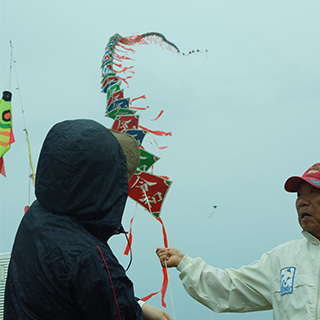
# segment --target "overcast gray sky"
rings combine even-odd
[[[162,33],[185,53],[191,50],[208,50],[208,54],[197,54],[184,57],[155,45],[136,46],[133,63],[135,72],[128,88],[123,86],[126,97],[133,98],[145,94],[148,99],[135,102],[136,106],[150,106],[149,110],[140,112],[140,124],[151,129],[172,131],[173,136],[157,138],[159,145],[168,145],[167,150],[157,150],[146,140],[145,149],[161,157],[155,166],[154,173],[169,176],[173,183],[164,205],[161,216],[166,226],[170,245],[193,257],[200,256],[213,266],[238,268],[257,259],[266,251],[281,243],[301,237],[294,206],[295,195],[284,192],[283,184],[289,176],[303,173],[310,166],[320,160],[317,136],[320,96],[319,1],[266,0],[132,1],[79,1],[1,0],[1,32],[0,89],[12,91],[15,142],[9,152],[4,156],[7,178],[0,177],[0,252],[10,252],[14,236],[29,196],[29,163],[21,109],[22,100],[35,166],[44,137],[53,124],[64,119],[91,118],[111,128],[113,121],[104,117],[107,96],[100,92],[101,71],[100,66],[105,47],[111,35],[118,33],[123,36],[154,31]],[[128,273],[135,284],[136,294],[141,297],[160,289],[162,281],[162,272],[155,253],[161,228],[144,209],[138,206],[133,226],[133,264]],[[171,269],[169,274],[175,311],[177,319],[272,319],[272,312],[245,314],[216,314],[190,298],[183,289],[176,270]],[[123,255],[126,240],[116,236],[110,243],[123,265],[128,265],[128,258]],[[13,42],[16,74],[12,73],[11,89],[7,87],[9,76],[10,52],[9,40]],[[135,203],[129,198],[123,220],[126,229],[135,210]],[[169,291],[166,298],[168,312],[173,315]],[[160,307],[160,295],[149,300],[151,304]],[[162,109],[165,114],[155,122],[148,120],[156,117]],[[214,205],[218,206],[213,216],[209,218]],[[34,200],[32,186],[30,199]]]

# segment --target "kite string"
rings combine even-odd
[[[7,87],[8,87],[9,91],[11,90],[11,82],[12,70],[13,54],[13,47],[11,39],[9,42],[11,50],[10,58],[9,73],[9,79]]]
[[[172,307],[173,315],[174,320],[176,320],[176,318],[174,304],[172,291],[169,277],[169,273],[167,271],[168,283],[169,290],[171,302]],[[161,246],[162,248],[162,244],[161,239],[154,220],[154,218],[152,215],[152,219],[153,223],[156,233],[160,248]],[[145,198],[147,202],[150,209],[150,212],[152,212],[151,207],[151,205],[148,198],[146,193],[144,189],[141,190],[144,192]],[[165,262],[165,268],[168,269],[168,267],[166,261]]]
[[[23,106],[21,92],[18,77],[16,63],[17,62],[13,60],[14,64],[14,68],[17,85],[17,89],[19,93],[19,97],[21,110],[23,119],[24,127],[23,131],[25,131],[27,144],[29,157],[29,161],[31,170],[33,184],[35,185],[35,176],[34,169],[31,152],[30,142],[27,128],[26,123],[25,114]],[[12,58],[13,56],[13,46],[11,40],[10,43],[12,50]],[[30,190],[29,192],[29,204],[30,202]]]
[[[12,43],[10,40],[9,42],[11,50],[10,58],[9,71],[9,76],[8,83],[6,88],[10,91],[11,91],[11,82],[12,68],[13,52],[13,48]],[[0,197],[3,194],[1,188],[2,183],[1,185],[0,183]],[[0,224],[1,222],[1,216],[2,218],[1,211],[1,205],[0,208]]]

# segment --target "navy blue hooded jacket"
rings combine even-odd
[[[43,144],[38,163],[36,175],[36,200],[24,216],[17,232],[10,262],[5,294],[4,319],[9,320],[13,319],[18,320],[30,319],[34,320],[111,319],[143,319],[142,311],[134,295],[132,282],[128,279],[123,269],[107,244],[107,240],[113,235],[123,231],[121,220],[128,193],[128,183],[126,167],[126,160],[121,147],[117,140],[108,129],[92,120],[72,120],[56,124],[49,132]]]

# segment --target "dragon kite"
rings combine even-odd
[[[127,79],[132,77],[123,78],[118,75],[129,71],[133,74],[132,67],[122,67],[123,60],[133,60],[126,54],[135,51],[130,47],[136,44],[147,44],[153,42],[162,45],[166,45],[168,49],[175,50],[178,54],[180,51],[176,45],[166,39],[162,34],[154,32],[144,34],[126,37],[116,34],[110,38],[105,50],[102,62],[102,84],[101,89],[107,96],[106,116],[114,120],[112,128],[120,132],[125,132],[136,138],[140,148],[140,162],[137,170],[135,174],[129,182],[129,196],[136,201],[157,218],[159,218],[162,205],[166,195],[172,182],[165,177],[152,174],[148,171],[160,158],[148,152],[142,146],[143,139],[147,133],[160,136],[169,136],[172,132],[155,131],[149,130],[139,124],[139,116],[136,112],[144,108],[132,108],[132,102],[137,99],[141,98],[145,98],[145,96],[133,99],[128,98],[124,96],[124,90],[120,88],[123,81],[128,85]],[[160,114],[157,118],[159,118],[163,112],[162,110]]]

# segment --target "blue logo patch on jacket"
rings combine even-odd
[[[281,268],[280,274],[281,292],[281,296],[285,295],[286,294],[290,294],[293,292],[293,288],[294,278],[296,268],[294,267],[287,267],[282,269]]]

